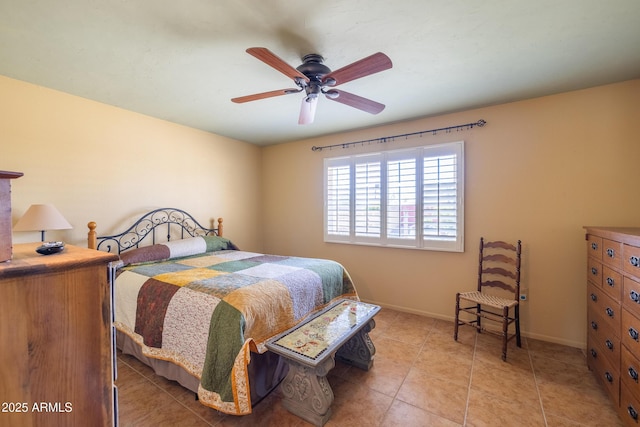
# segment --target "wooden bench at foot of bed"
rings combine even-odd
[[[289,372],[280,386],[284,397],[283,404],[287,410],[317,426],[323,426],[331,416],[331,405],[334,399],[334,394],[326,378],[327,374],[335,365],[335,358],[364,370],[368,370],[372,367],[375,348],[368,334],[375,326],[374,317],[381,307],[347,299],[335,303],[293,328],[267,341],[266,345],[269,350],[284,357],[289,366]]]

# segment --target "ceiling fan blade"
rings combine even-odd
[[[298,124],[302,125],[303,124],[309,124],[313,123],[315,115],[318,99],[318,97],[314,97],[309,99],[308,100],[306,96],[302,101],[299,119]]]
[[[335,85],[341,84],[382,71],[392,68],[392,61],[383,53],[379,52],[362,59],[339,69],[331,72],[324,76],[322,80],[324,82],[328,82],[332,79],[335,80]]]
[[[246,49],[246,52],[260,60],[278,71],[284,74],[295,81],[297,77],[309,83],[309,78],[295,68],[289,65],[283,60],[266,48],[260,47],[254,47]]]
[[[384,110],[385,105],[372,100],[337,89],[331,89],[331,90],[324,92],[328,99],[353,107],[372,114],[377,114]]]
[[[267,92],[250,95],[240,97],[232,98],[231,101],[235,103],[243,103],[262,99],[272,97],[294,93],[299,93],[302,89],[281,89]]]

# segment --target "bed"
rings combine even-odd
[[[287,366],[279,356],[266,350],[266,340],[294,326],[338,298],[359,299],[348,272],[339,263],[330,260],[274,255],[243,251],[222,233],[222,218],[205,228],[184,210],[172,208],[155,209],[141,216],[124,232],[108,236],[98,236],[96,222],[89,222],[88,248],[118,253],[120,258],[114,267],[114,324],[116,331],[116,346],[126,354],[131,354],[152,368],[157,374],[177,382],[195,393],[202,404],[228,414],[239,415],[251,414],[253,406],[275,388],[287,372]]]

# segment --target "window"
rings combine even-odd
[[[463,224],[464,142],[460,142],[367,154],[325,159],[324,165],[325,199],[325,241],[343,243],[376,245],[463,252]]]

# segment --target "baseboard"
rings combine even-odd
[[[454,322],[455,317],[419,310],[412,309],[391,304],[388,304],[372,300],[363,300],[361,301],[381,306],[380,307],[411,314],[415,314],[446,321]],[[586,342],[567,340],[556,337],[540,334],[532,333],[521,329],[521,335],[527,338],[558,344],[581,349],[581,350],[586,351]]]

